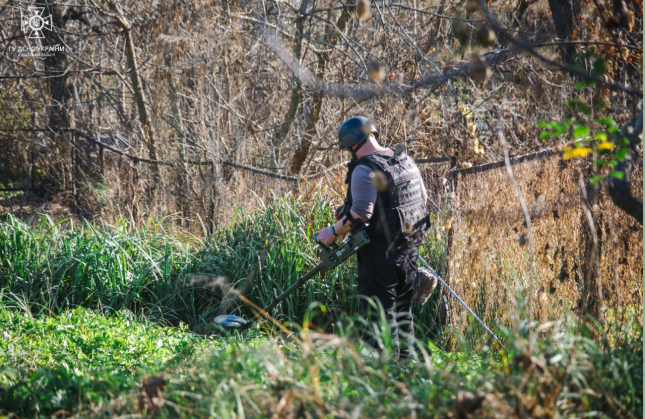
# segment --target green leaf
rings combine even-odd
[[[540,139],[544,139],[549,138],[553,135],[552,134],[551,132],[547,132],[545,131],[546,132],[541,132],[539,136]]]
[[[610,174],[611,176],[615,178],[620,179],[622,180],[624,177],[624,172],[620,171],[612,171]]]
[[[596,160],[596,162],[597,166],[603,166],[607,164],[608,162],[604,160],[600,159]]]
[[[597,119],[597,122],[602,125],[609,127],[615,125],[615,123],[612,118],[599,118],[601,119]]]
[[[592,74],[599,77],[603,75],[606,69],[605,62],[602,58],[600,58],[595,61],[594,62],[592,68]]]
[[[575,89],[580,90],[584,89],[586,86],[586,85],[585,81],[580,81],[576,83],[575,84]]]
[[[591,112],[591,107],[585,104],[580,104],[578,108],[578,111],[588,116]]]
[[[542,128],[550,128],[551,126],[550,124],[545,121],[540,121],[537,123],[537,127]]]
[[[592,176],[589,180],[592,185],[593,185],[603,180],[604,178],[604,176],[602,175],[594,175],[596,176]]]
[[[624,161],[629,151],[629,149],[625,147],[623,147],[619,149],[614,155],[617,160],[621,162]]]
[[[574,129],[573,135],[575,139],[576,139],[588,136],[590,132],[590,128],[586,126],[579,126]]]
[[[594,134],[594,138],[601,141],[607,141],[608,137],[607,132],[597,131]]]
[[[593,108],[596,110],[600,110],[609,106],[609,103],[607,102],[601,102],[594,104]]]
[[[618,161],[617,160],[613,160],[608,163],[610,167],[615,167],[618,163]]]
[[[554,136],[558,136],[562,135],[566,132],[568,123],[566,126],[555,121],[553,121],[552,123],[551,121],[552,135]]]

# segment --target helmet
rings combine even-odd
[[[379,137],[379,133],[372,121],[365,117],[361,116],[353,117],[345,121],[340,127],[338,133],[339,148],[342,150],[347,148],[366,138],[370,134],[374,134],[377,139]]]

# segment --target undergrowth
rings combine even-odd
[[[0,417],[12,413],[24,417],[119,417],[142,414],[157,417],[209,417],[228,418],[251,417],[324,417],[511,418],[630,418],[642,416],[642,353],[639,342],[606,352],[600,350],[595,342],[558,323],[543,325],[520,323],[514,331],[503,331],[508,345],[497,352],[486,349],[447,353],[431,345],[418,345],[419,360],[405,363],[395,362],[387,349],[380,357],[358,340],[347,318],[335,336],[304,329],[290,336],[268,335],[258,338],[238,334],[203,340],[182,327],[164,327],[124,312],[111,317],[79,308],[55,317],[33,317],[18,310],[0,310],[0,320],[5,337],[0,345]]]
[[[620,341],[608,338],[603,326],[571,320],[541,324],[515,318],[508,322],[512,328],[491,324],[505,346],[485,346],[492,342],[475,323],[461,334],[461,341],[445,346],[440,291],[422,308],[416,307],[415,317],[418,359],[404,364],[393,359],[392,337],[384,314],[372,330],[385,349],[380,355],[364,345],[357,330],[363,330],[355,289],[355,266],[352,260],[308,282],[276,308],[272,315],[287,328],[280,330],[259,325],[242,333],[223,334],[210,322],[215,315],[225,313],[251,315],[228,288],[232,287],[260,306],[265,305],[318,261],[311,235],[332,220],[329,206],[320,197],[308,202],[288,196],[251,212],[238,211],[232,226],[209,237],[187,235],[151,218],[146,225],[135,227],[124,219],[116,227],[65,220],[57,223],[46,217],[29,224],[9,215],[0,226],[0,415],[27,417],[115,417],[154,413],[155,417],[284,418],[334,417],[501,418],[626,418],[642,416],[642,329],[626,323]],[[441,272],[445,246],[439,235],[429,235],[420,252]]]
[[[79,308],[54,317],[33,317],[28,312],[4,309],[0,310],[0,328],[2,335],[0,342],[0,386],[3,390],[0,394],[4,409],[10,412],[53,412],[60,409],[68,409],[79,403],[99,402],[102,398],[101,394],[115,394],[130,390],[134,378],[143,371],[154,371],[186,360],[203,348],[217,346],[215,342],[211,342],[186,331],[186,327],[165,327],[136,319],[132,314],[126,311],[108,317]]]
[[[289,195],[251,212],[238,211],[231,226],[207,237],[172,231],[172,223],[149,219],[145,226],[135,226],[123,218],[115,227],[87,222],[78,223],[68,219],[56,223],[46,216],[36,222],[28,223],[10,215],[0,224],[0,291],[33,313],[57,314],[78,307],[100,310],[105,313],[127,310],[174,325],[186,323],[194,330],[208,333],[212,318],[219,314],[251,315],[230,290],[231,286],[260,306],[265,306],[304,273],[318,263],[317,246],[311,239],[313,234],[332,221],[330,208],[320,195],[314,200],[295,199]],[[319,301],[324,308],[312,321],[327,331],[342,314],[357,312],[358,304],[355,291],[356,266],[353,258],[333,270],[322,272],[276,307],[273,314],[281,321],[300,321],[311,301]],[[432,310],[439,298],[437,293],[435,299],[426,305],[424,314],[417,308],[419,332],[433,338],[441,335],[440,310]],[[438,265],[443,254],[442,243],[432,237],[422,252],[430,257],[429,262]]]

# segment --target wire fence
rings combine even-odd
[[[519,202],[518,192],[511,183],[503,161],[451,172],[451,180],[455,184],[454,195],[451,200],[449,221],[451,241],[446,269],[447,279],[456,292],[487,322],[511,325],[522,312],[529,318],[545,321],[561,318],[567,313],[591,314],[603,324],[617,324],[626,317],[642,312],[642,229],[639,224],[614,205],[604,187],[590,186],[587,180],[591,172],[591,162],[579,160],[563,160],[549,149],[511,160],[513,174],[528,208],[531,224],[530,232]],[[451,325],[465,333],[470,321],[460,307],[451,305]],[[633,174],[633,185],[642,185],[642,171]]]

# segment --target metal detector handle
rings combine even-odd
[[[314,234],[312,238],[313,240],[314,241],[322,247],[322,249],[328,252],[330,252],[336,249],[338,249],[339,246],[338,245],[336,242],[332,242],[331,247],[326,246],[324,243],[318,241],[318,235],[316,234]]]
[[[266,315],[296,289],[300,287],[324,269],[333,269],[370,242],[369,236],[363,230],[358,233],[351,235],[339,245],[334,242],[331,249],[322,243],[318,243],[326,250],[320,252],[321,261],[311,270],[305,273],[300,279],[285,290],[278,296],[267,306],[256,311],[256,316],[240,327],[236,327],[237,330],[242,330],[248,328],[256,320]],[[317,234],[312,237],[317,243]]]
[[[236,329],[238,330],[243,330],[248,328],[259,318],[265,317],[267,314],[271,315],[271,310],[281,302],[295,290],[300,287],[318,273],[324,269],[324,265],[321,261],[316,267],[309,271],[296,282],[290,286],[278,296],[267,306],[262,308],[262,312],[257,312],[255,317],[251,318],[247,323]]]

